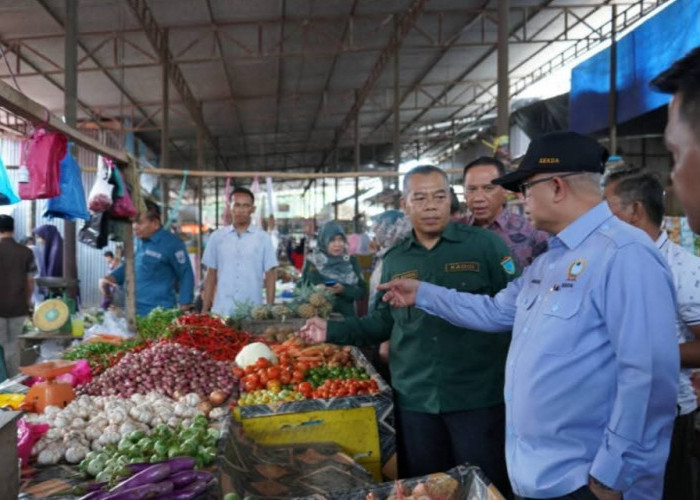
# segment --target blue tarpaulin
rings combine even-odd
[[[617,71],[616,86],[618,93],[617,124],[622,123],[668,103],[670,96],[656,92],[649,87],[649,81],[695,47],[700,45],[700,0],[678,0],[618,41],[617,50]],[[608,111],[610,67],[610,51],[609,47],[572,69],[570,100],[570,128],[581,133],[592,133],[608,127]]]

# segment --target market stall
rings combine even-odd
[[[274,335],[270,331],[256,334],[240,330],[220,317],[169,310],[158,310],[139,320],[139,335],[129,338],[100,334],[67,348],[57,360],[22,368],[25,375],[0,386],[0,392],[15,391],[11,404],[25,412],[19,422],[18,451],[23,463],[20,498],[109,498],[151,498],[159,494],[166,498],[280,498],[303,497],[351,499],[409,497],[497,499],[501,497],[475,467],[461,467],[442,475],[385,483],[396,478],[395,443],[392,391],[357,349],[330,345],[305,346],[280,320]],[[133,488],[136,496],[118,496]],[[11,396],[0,393],[9,405]]]

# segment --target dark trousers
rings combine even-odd
[[[399,475],[403,478],[415,477],[437,472],[443,472],[457,465],[468,463],[479,467],[507,499],[512,497],[511,489],[507,474],[505,462],[505,408],[503,404],[492,407],[465,411],[436,414],[429,414],[398,409],[397,414]]]
[[[663,500],[675,500],[679,499],[696,500],[700,497],[700,492],[694,490],[694,481],[693,460],[697,460],[692,456],[695,433],[694,425],[695,411],[688,414],[679,416],[675,418],[669,456],[665,470]]]
[[[547,500],[597,500],[597,497],[591,492],[590,488],[586,485],[575,491],[569,494],[563,496],[551,498]],[[522,497],[515,495],[515,500],[536,500],[525,497]]]

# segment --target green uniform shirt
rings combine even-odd
[[[366,290],[366,285],[364,280],[357,260],[355,256],[350,256],[350,261],[355,272],[358,277],[358,282],[354,285],[343,284],[343,292],[334,296],[333,307],[333,312],[339,313],[345,316],[355,316],[355,301],[363,296]],[[328,278],[322,275],[319,271],[317,267],[308,260],[305,260],[301,278],[298,283],[305,286],[323,284]]]
[[[390,366],[397,403],[402,409],[431,414],[489,407],[503,402],[504,370],[511,334],[486,333],[457,327],[414,307],[402,308],[391,308],[383,301],[376,310],[363,318],[347,318],[341,322],[329,322],[327,340],[336,344],[371,345],[390,339]],[[411,235],[384,255],[381,281],[385,282],[395,278],[412,278],[465,292],[494,295],[507,285],[508,281],[515,277],[515,266],[503,241],[492,232],[476,227],[460,225],[450,222],[438,243],[429,251]]]

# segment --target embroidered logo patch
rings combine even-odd
[[[465,262],[446,263],[443,270],[448,273],[463,272],[480,272],[480,263],[476,262],[465,261]]]
[[[416,270],[410,270],[412,271],[408,271],[394,275],[392,276],[392,280],[395,279],[418,279],[418,271]]]
[[[577,259],[572,262],[568,268],[567,273],[567,280],[575,281],[580,274],[583,273],[587,265],[587,260],[580,258],[582,259]]]
[[[507,274],[511,275],[515,274],[516,270],[515,264],[511,256],[506,256],[501,260],[500,264],[501,266]]]
[[[185,252],[184,250],[180,250],[175,253],[176,260],[177,258],[178,263],[183,264],[186,262],[186,257]]]

